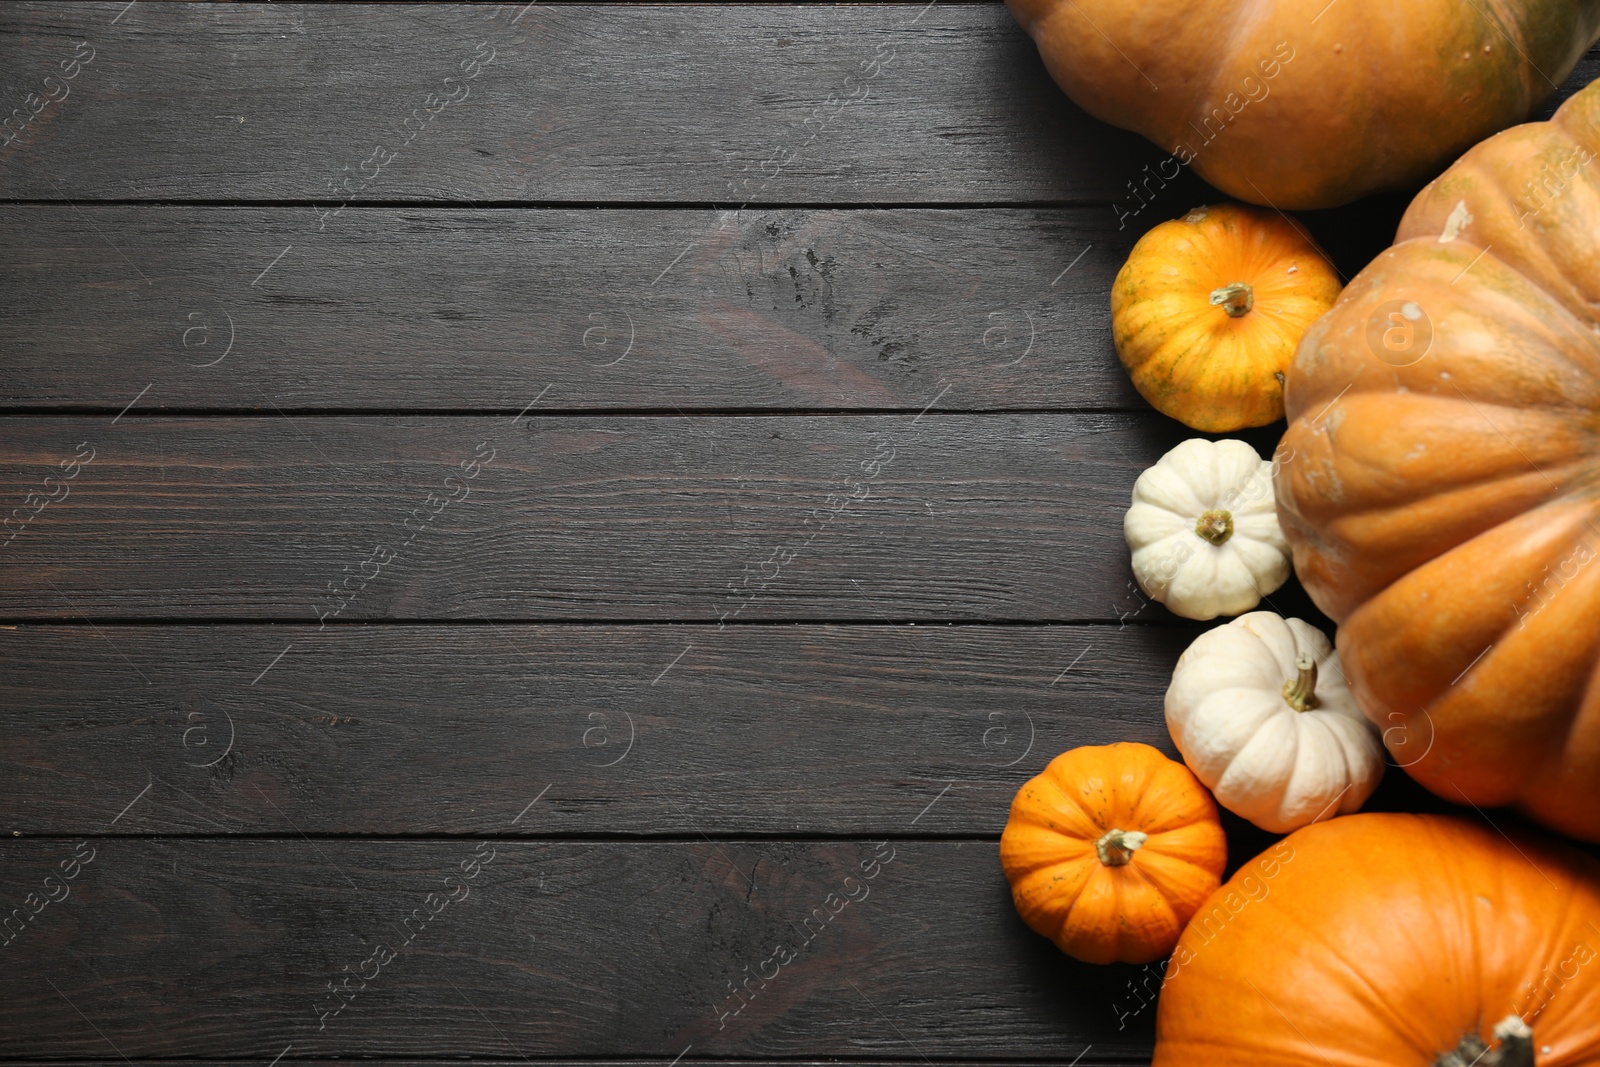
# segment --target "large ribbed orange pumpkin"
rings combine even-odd
[[[1357,702],[1381,729],[1397,763],[1447,800],[1484,806],[1514,804],[1562,833],[1600,841],[1600,454],[1600,164],[1600,82],[1563,104],[1554,121],[1514,128],[1476,147],[1419,195],[1404,217],[1396,243],[1350,283],[1333,309],[1307,333],[1289,370],[1286,397],[1289,422],[1276,483],[1281,522],[1294,550],[1296,571],[1320,608],[1339,623],[1338,650]]]
[[[1492,828],[1447,816],[1367,813],[1320,822],[1297,831],[1241,869],[1202,906],[1178,943],[1159,996],[1155,1067],[1533,1067],[1594,1067],[1600,1063],[1600,863],[1563,844],[1520,837],[1514,842]]]
[[[1146,136],[1173,158],[1131,179],[1127,212],[1134,213],[1186,164],[1231,197],[1287,209],[1329,207],[1381,189],[1416,188],[1471,144],[1526,117],[1568,74],[1600,32],[1599,0],[1006,0],[1017,20],[1035,40],[1048,71],[1074,101],[1092,115]]]
[[[1020,916],[1037,932],[1052,939],[1063,952],[1089,963],[1147,963],[1169,954],[1194,909],[1218,886],[1226,861],[1226,842],[1214,801],[1191,771],[1146,744],[1115,743],[1072,749],[1054,758],[1041,774],[1025,784],[1014,799],[1001,842],[1001,859]]]

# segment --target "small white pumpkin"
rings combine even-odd
[[[1253,612],[1202,634],[1180,657],[1164,701],[1168,730],[1189,767],[1224,807],[1272,833],[1285,833],[1318,820],[1358,810],[1378,784],[1384,770],[1384,750],[1377,730],[1356,706],[1328,638],[1307,623],[1268,612]]]
[[[1197,438],[1179,444],[1138,477],[1124,522],[1124,535],[1132,552],[1132,570],[1141,590],[1179,616],[1202,621],[1249,611],[1284,584],[1291,571],[1290,549],[1277,519],[1271,462],[1264,461],[1248,443],[1236,440],[1211,441]]]

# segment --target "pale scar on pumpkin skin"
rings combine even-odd
[[[1327,356],[1320,345],[1301,345],[1296,355],[1294,362],[1295,369],[1303,373],[1310,374],[1318,369],[1327,362]]]
[[[1450,244],[1458,238],[1462,230],[1475,221],[1469,211],[1465,199],[1459,201],[1447,218],[1443,230],[1438,239],[1440,244]]]
[[[1315,493],[1319,484],[1328,487],[1323,491],[1334,503],[1342,503],[1345,498],[1344,488],[1331,455],[1326,455],[1302,467],[1302,476]],[[1344,419],[1344,412],[1336,408],[1324,418],[1321,423],[1313,426],[1310,431],[1314,436],[1328,439],[1327,451],[1332,452],[1334,434]]]

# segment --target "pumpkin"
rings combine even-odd
[[[1051,939],[1064,953],[1089,963],[1146,963],[1166,956],[1196,908],[1218,887],[1226,859],[1226,844],[1214,802],[1190,771],[1151,747],[1135,742],[1075,748],[1059,755],[1016,793],[1001,841],[1001,860],[1019,914],[1033,930]]]
[[[1242,868],[1204,904],[1182,936],[1159,994],[1155,1067],[1307,1067],[1385,1065],[1392,1067],[1533,1067],[1570,1067],[1600,1062],[1600,863],[1557,842],[1520,837],[1514,842],[1491,828],[1446,815],[1364,813],[1306,826]]]
[[[1340,290],[1339,276],[1315,244],[1281,215],[1240,205],[1199,207],[1181,218],[1157,225],[1142,237],[1114,281],[1111,300],[1113,335],[1118,355],[1140,394],[1161,412],[1203,432],[1222,433],[1272,423],[1283,417],[1283,375],[1305,330],[1332,305]]]
[[[1514,804],[1559,832],[1600,842],[1600,565],[1600,296],[1600,104],[1600,82],[1567,100],[1553,120],[1509,130],[1475,148],[1417,197],[1404,216],[1396,243],[1361,273],[1303,341],[1288,377],[1289,421],[1277,483],[1281,516],[1301,580],[1318,606],[1337,622],[1341,660],[1359,705],[1382,730],[1396,762],[1441,798],[1485,807]]]
[[[1285,833],[1319,819],[1358,810],[1379,783],[1384,769],[1383,747],[1374,728],[1357,708],[1340,671],[1337,654],[1325,635],[1307,623],[1268,612],[1254,612],[1202,634],[1181,654],[1165,698],[1165,718],[1173,739],[1188,766],[1222,806],[1270,832]]]
[[[1199,621],[1248,611],[1284,584],[1290,573],[1290,553],[1277,519],[1272,480],[1273,466],[1244,441],[1192,439],[1178,445],[1138,477],[1124,521],[1125,538],[1132,552],[1132,570],[1140,589],[1178,615]]]
[[[1050,74],[1072,99],[1093,116],[1148,137],[1171,157],[1130,176],[1122,219],[1139,211],[1187,166],[1232,197],[1288,210],[1331,207],[1379,190],[1416,188],[1466,148],[1528,115],[1568,74],[1600,33],[1600,0],[1311,0],[1303,3],[1257,0],[1007,0],[1009,9],[1034,40]]]

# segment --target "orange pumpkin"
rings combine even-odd
[[[1361,709],[1381,728],[1396,761],[1441,798],[1483,806],[1517,804],[1533,817],[1566,834],[1600,842],[1600,567],[1600,345],[1600,82],[1568,100],[1552,121],[1509,130],[1475,148],[1418,196],[1404,217],[1396,243],[1353,280],[1334,309],[1308,333],[1289,372],[1289,419],[1276,483],[1281,523],[1294,551],[1295,569],[1318,606],[1338,622],[1339,656]]]
[[[1317,823],[1297,831],[1239,871],[1202,907],[1176,947],[1159,996],[1155,1067],[1351,1067],[1382,1064],[1391,1067],[1513,1067],[1557,1067],[1594,1067],[1600,1056],[1600,863],[1554,841],[1505,838],[1496,830],[1449,816],[1368,813]]]
[[[1073,957],[1091,963],[1146,963],[1167,955],[1194,910],[1218,886],[1226,860],[1226,844],[1214,801],[1190,771],[1146,744],[1120,743],[1073,749],[1058,756],[1016,794],[1001,841],[1001,859],[1019,913],[1028,925]]]
[[[1261,0],[1006,0],[1017,20],[1034,39],[1048,71],[1074,101],[1095,117],[1142,134],[1173,156],[1131,178],[1128,207],[1118,214],[1135,214],[1188,164],[1207,181],[1235,198],[1286,209],[1327,208],[1382,189],[1416,188],[1467,147],[1524,118],[1566,77],[1600,32],[1600,0],[1308,0],[1298,3]]]
[[[1194,209],[1182,218],[1157,225],[1138,242],[1113,283],[1111,302],[1114,340],[1120,358],[1139,393],[1157,409],[1195,429],[1216,433],[1269,424],[1283,417],[1283,375],[1306,329],[1333,305],[1341,286],[1336,272],[1314,243],[1279,213],[1227,204]]]

